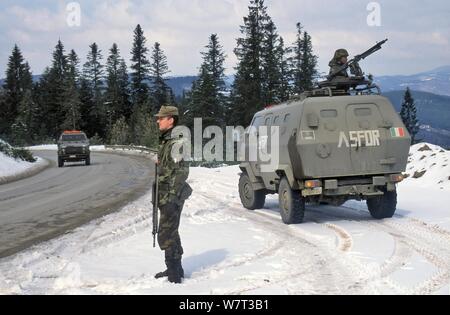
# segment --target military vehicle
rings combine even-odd
[[[284,223],[289,224],[301,223],[304,219],[305,203],[340,205],[351,199],[366,200],[371,215],[377,219],[390,218],[395,214],[397,201],[396,185],[404,179],[402,173],[406,168],[411,139],[401,119],[388,99],[382,96],[379,87],[361,75],[346,78],[330,76],[326,81],[319,83],[316,88],[277,106],[270,107],[255,114],[250,127],[266,126],[271,130],[276,126],[279,131],[279,147],[271,148],[271,140],[265,140],[266,151],[272,153],[279,151],[279,161],[272,172],[262,171],[263,160],[247,161],[240,165],[239,195],[243,206],[250,210],[263,208],[267,194],[279,194],[279,203],[281,216]],[[249,128],[246,134],[247,139],[255,129]],[[248,140],[245,148],[249,150]],[[272,133],[268,131],[269,139]]]
[[[84,132],[73,130],[75,131],[64,131],[61,135],[58,142],[58,167],[63,167],[65,162],[70,162],[85,161],[85,165],[90,165],[90,153],[89,140]]]

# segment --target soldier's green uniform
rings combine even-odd
[[[335,53],[334,58],[330,61],[329,65],[330,69],[330,75],[338,71],[343,64],[340,60],[344,57],[348,57],[349,55],[346,49],[338,49]],[[346,70],[343,70],[336,75],[336,77],[348,77],[348,74]]]
[[[189,197],[191,191],[189,186],[186,182],[189,174],[189,167],[185,161],[174,159],[171,154],[173,145],[182,140],[172,138],[172,128],[162,133],[160,137],[160,141],[158,158],[159,162],[159,173],[158,182],[159,186],[158,203],[160,211],[160,215],[158,237],[158,243],[161,249],[165,251],[165,261],[167,266],[167,270],[156,275],[157,278],[168,276],[171,282],[179,283],[184,276],[184,272],[182,268],[181,262],[183,251],[178,230],[184,201]],[[177,108],[163,105],[157,117],[178,116],[178,112]]]

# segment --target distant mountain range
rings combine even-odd
[[[172,88],[173,91],[176,96],[181,96],[183,92],[183,91],[187,91],[191,90],[193,82],[198,79],[198,76],[178,76],[176,77],[169,77],[167,81],[168,85]],[[225,84],[229,89],[234,81],[234,75],[230,75],[225,77]]]
[[[177,77],[170,77],[167,82],[167,83],[172,90],[176,97],[177,96],[182,96],[183,92],[184,91],[191,90],[192,86],[192,83],[199,77],[195,76],[179,76]]]
[[[381,88],[384,92],[404,90],[408,87],[412,90],[450,96],[450,66],[444,66],[430,71],[408,76],[399,75],[397,76],[385,76],[375,77],[375,81]]]

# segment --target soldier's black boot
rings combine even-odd
[[[177,260],[172,260],[168,261],[168,270],[167,268],[168,276],[168,281],[172,283],[176,283],[178,284],[182,282],[182,278],[184,277],[184,272],[181,263],[181,259],[175,259]]]
[[[167,269],[165,271],[157,273],[155,276],[156,280],[157,279],[163,278],[168,276],[168,272]]]
[[[155,276],[156,279],[165,278],[163,277],[168,277],[168,270],[166,269],[165,271],[157,273]],[[184,271],[180,262],[179,267],[180,268],[182,269],[178,271],[180,272],[181,275],[181,278],[184,278]]]

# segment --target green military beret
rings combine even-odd
[[[162,106],[159,112],[155,117],[162,117],[175,116],[179,116],[179,112],[177,107],[171,106]]]

